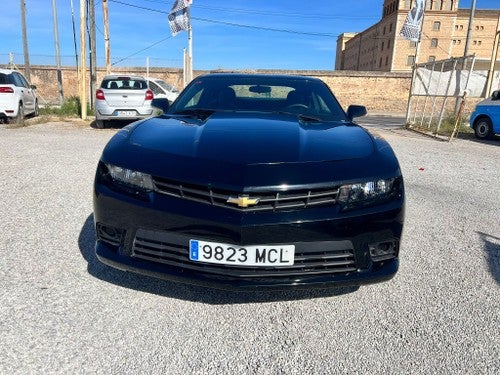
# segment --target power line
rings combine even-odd
[[[267,16],[273,16],[299,18],[331,19],[378,19],[378,17],[372,16],[361,16],[343,15],[339,14],[335,15],[331,14],[322,14],[300,13],[281,12],[276,12],[265,10],[260,10],[245,8],[236,8],[220,7],[204,5],[200,5],[199,3],[196,3],[191,6],[195,9],[200,9],[213,10],[219,12],[221,12],[251,14]],[[166,2],[163,0],[142,0],[149,2],[159,4],[163,4]]]
[[[203,18],[191,17],[191,19],[204,22],[236,27],[246,28],[264,31],[269,31],[286,33],[300,35],[304,35],[325,37],[329,37],[334,38],[338,36],[326,33],[304,32],[292,30],[272,28],[256,26],[230,22],[221,21]],[[123,5],[150,11],[164,14],[168,14],[169,12],[156,9],[149,8],[128,3],[117,0],[108,0],[111,2],[117,3]]]
[[[112,63],[113,66],[136,55],[149,49],[167,40],[172,38],[172,36],[170,36],[154,43],[149,46],[138,51],[133,53],[130,55]]]

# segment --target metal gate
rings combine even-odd
[[[408,103],[406,120],[407,126],[438,134],[445,120],[455,122],[461,99],[467,97],[483,97],[485,88],[487,76],[482,72],[474,72],[476,56],[455,58],[419,64],[414,67],[411,88]]]

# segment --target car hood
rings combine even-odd
[[[103,154],[103,161],[162,177],[207,184],[232,185],[243,187],[263,185],[304,184],[324,183],[331,180],[340,181],[355,180],[362,177],[398,174],[399,166],[389,146],[385,147],[389,152],[381,152],[376,139],[360,126],[346,122],[302,122],[294,115],[231,113],[216,113],[203,121],[188,117],[183,118],[163,116],[142,121],[122,130],[110,141]]]
[[[215,113],[204,121],[188,118],[152,119],[143,123],[134,130],[129,139],[130,144],[151,150],[200,159],[220,161],[228,161],[239,164],[314,162],[319,161],[352,159],[366,157],[374,151],[373,141],[369,134],[361,127],[339,123],[303,123],[294,115],[253,114]]]

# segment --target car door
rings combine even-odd
[[[489,106],[488,107],[488,113],[492,121],[494,130],[494,133],[500,133],[500,90],[498,93],[494,92],[492,99]],[[496,95],[494,94],[497,93]]]
[[[16,85],[20,91],[22,100],[24,105],[24,110],[26,114],[31,113],[35,111],[36,97],[34,90],[32,89],[30,85],[27,81],[20,73],[14,72],[14,79]]]

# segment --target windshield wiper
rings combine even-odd
[[[203,121],[204,120],[211,116],[217,110],[211,109],[197,108],[193,108],[191,109],[186,109],[179,111],[173,113],[173,115],[178,115],[183,116],[194,117],[198,119]]]

